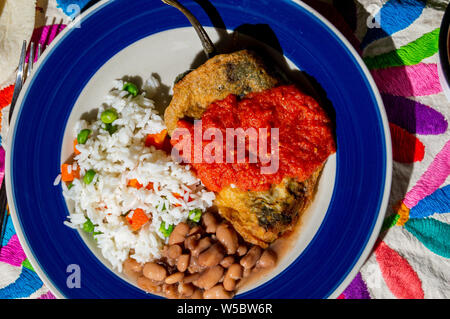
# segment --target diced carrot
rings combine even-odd
[[[143,185],[139,183],[137,179],[131,179],[130,181],[129,179],[128,186],[133,187],[139,189],[143,187]]]
[[[155,189],[154,188],[154,183],[150,182],[149,182],[146,187],[146,189],[151,190]]]
[[[143,225],[147,223],[150,219],[145,213],[143,209],[138,208],[131,212],[126,216],[127,221],[133,230],[136,231],[140,229]]]
[[[175,198],[180,199],[184,199],[184,197],[177,193],[172,193]],[[181,204],[175,203],[174,206],[178,207],[182,206]]]
[[[77,156],[78,155],[81,153],[76,147],[78,144],[77,138],[76,140],[75,138],[73,144],[74,152]]]
[[[184,200],[184,196],[179,195],[181,194],[176,193],[172,193],[175,198]],[[188,202],[191,202],[193,199],[190,197],[188,197]]]
[[[67,182],[72,182],[75,178],[79,178],[80,169],[78,165],[76,170],[73,169],[73,165],[71,164],[63,164],[61,167],[61,177],[62,181]]]
[[[184,199],[184,197],[177,193],[172,193],[175,198],[180,199]]]
[[[145,141],[145,144],[147,147],[154,146],[159,149],[163,147],[164,146],[167,135],[167,130],[165,129],[160,132],[161,133],[153,134],[148,134]]]

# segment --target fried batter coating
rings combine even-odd
[[[259,92],[276,86],[280,81],[269,72],[259,57],[251,51],[244,50],[233,52],[234,53],[218,55],[210,59],[198,68],[185,76],[179,82],[174,85],[172,101],[165,111],[164,117],[170,136],[176,128],[178,120],[185,118],[199,119],[210,104],[215,101],[223,99],[230,94],[244,96],[251,92]]]
[[[300,216],[307,208],[312,201],[315,191],[317,182],[321,172],[322,166],[314,172],[307,181],[299,182],[291,178],[284,178],[282,182],[277,185],[273,185],[271,189],[267,191],[243,191],[236,188],[226,187],[217,194],[216,203],[220,214],[231,223],[238,233],[248,242],[265,248],[286,232],[291,231],[296,224]]]

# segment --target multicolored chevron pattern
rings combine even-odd
[[[341,295],[339,299],[416,298],[450,298],[450,277],[450,132],[448,126],[450,103],[444,96],[438,75],[438,48],[439,26],[448,1],[404,0],[359,0],[354,2],[335,0],[333,5],[318,1],[304,0],[338,27],[362,56],[382,95],[389,121],[392,138],[394,166],[393,183],[390,205],[382,230],[372,254],[353,281]],[[11,222],[9,219],[0,256],[0,298],[54,298],[33,270],[19,242]],[[34,30],[33,41],[48,45],[63,28],[64,24],[40,26]],[[71,16],[73,9],[70,5],[75,3],[82,9],[89,0],[57,0],[61,15]],[[12,85],[0,89],[0,109],[10,104],[13,89]],[[4,150],[0,154],[0,166],[4,166]]]

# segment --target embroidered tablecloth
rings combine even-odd
[[[330,1],[307,0],[306,2],[330,20],[348,39],[361,55],[371,72],[382,95],[389,121],[392,138],[394,164],[392,188],[388,209],[381,233],[372,253],[356,277],[339,298],[348,299],[419,298],[450,298],[450,132],[448,125],[450,114],[450,103],[445,97],[438,76],[438,44],[439,28],[448,0],[380,0]],[[22,249],[10,219],[8,219],[3,245],[0,255],[0,298],[54,298],[33,269]],[[47,46],[91,0],[38,0],[36,7],[36,24],[31,40]],[[0,84],[0,109],[7,110],[12,96],[13,86],[11,82]],[[1,177],[3,176],[4,152],[0,147]]]

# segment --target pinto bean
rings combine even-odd
[[[224,254],[222,250],[222,248],[219,244],[215,244],[203,252],[198,256],[198,263],[200,266],[209,267],[215,266],[219,264],[223,259],[224,258]]]
[[[129,258],[124,261],[123,266],[124,271],[129,272],[136,272],[138,273],[142,271],[143,267],[143,266],[134,259],[133,258]]]
[[[140,276],[137,280],[137,283],[138,287],[139,287],[147,292],[152,293],[157,293],[161,292],[161,286],[158,285],[154,282],[148,278],[144,276]]]
[[[143,270],[143,275],[149,279],[156,281],[163,281],[167,276],[167,270],[162,266],[154,262],[149,262],[144,265]]]
[[[261,257],[258,262],[258,266],[262,267],[263,268],[270,268],[275,266],[277,259],[276,253],[269,249],[267,249],[262,253]]]
[[[183,282],[184,283],[191,283],[195,281],[200,277],[200,273],[195,273],[184,277]]]
[[[143,266],[134,259],[130,258],[129,258],[124,261],[123,266],[123,272],[127,277],[133,281],[137,281],[138,277],[142,275],[142,272]]]
[[[169,245],[180,244],[184,242],[186,236],[189,232],[190,228],[187,224],[182,222],[182,223],[177,224],[169,237]]]
[[[227,250],[227,254],[231,254],[229,255],[235,254],[239,246],[237,233],[228,225],[224,223],[222,223],[217,227],[216,232],[217,239]]]
[[[184,276],[184,273],[182,272],[178,272],[166,277],[165,282],[167,284],[174,284],[183,280]]]
[[[205,289],[209,289],[216,285],[220,280],[222,278],[223,274],[224,271],[222,267],[218,265],[216,265],[205,270],[200,276],[194,283],[197,287]]]
[[[194,273],[198,273],[203,271],[204,269],[204,267],[200,266],[198,263],[198,258],[194,256],[191,256],[189,264],[187,271],[192,274]]]
[[[215,233],[218,225],[218,222],[214,215],[210,212],[206,212],[208,213],[203,214],[202,219],[203,223],[206,228],[206,232],[209,233]]]
[[[223,284],[224,289],[228,291],[234,291],[236,287],[236,281],[234,279],[227,277],[225,277],[222,284]]]
[[[240,264],[246,269],[250,269],[253,268],[261,256],[262,252],[262,248],[256,245],[250,248],[250,249],[244,257],[240,260]]]
[[[166,257],[166,258],[168,257],[168,253],[169,247],[170,246],[166,245],[162,248],[161,253],[162,257]]]
[[[233,256],[228,256],[224,258],[220,263],[221,266],[225,268],[227,268],[231,266],[234,262],[235,260]]]
[[[183,296],[186,297],[191,297],[193,294],[195,290],[195,288],[192,284],[183,282],[178,284],[178,293]]]
[[[184,242],[184,247],[189,250],[191,251],[195,249],[197,246],[201,237],[201,235],[199,234],[195,234],[187,237]]]
[[[198,244],[191,252],[193,256],[198,257],[200,253],[207,249],[212,245],[212,240],[208,237],[204,237],[206,238],[202,238],[198,243]]]
[[[124,268],[123,271],[123,272],[127,278],[133,282],[136,282],[139,277],[142,276],[142,272],[134,272],[130,270],[128,270]]]
[[[171,245],[168,250],[167,256],[172,259],[177,259],[182,253],[182,249],[180,245]]]
[[[247,246],[243,245],[240,245],[237,250],[238,257],[239,255],[240,257],[245,255],[246,254],[248,250]]]
[[[202,290],[197,288],[198,289],[195,289],[193,294],[190,297],[190,299],[203,299],[203,294]]]
[[[203,297],[205,299],[229,299],[231,298],[231,294],[225,290],[222,284],[219,284],[205,291],[204,290]]]
[[[195,227],[191,228],[188,234],[188,236],[190,236],[198,234],[200,235],[203,231],[202,227],[198,226],[193,226]]]
[[[169,284],[164,284],[162,290],[165,295],[170,299],[175,299],[179,297],[178,290],[176,286],[177,285]]]
[[[177,267],[178,271],[183,272],[188,268],[190,260],[190,255],[188,254],[183,254],[179,256],[177,263]]]
[[[225,275],[225,278],[230,278],[234,280],[237,280],[242,278],[243,276],[243,267],[239,264],[235,263],[229,267]]]

